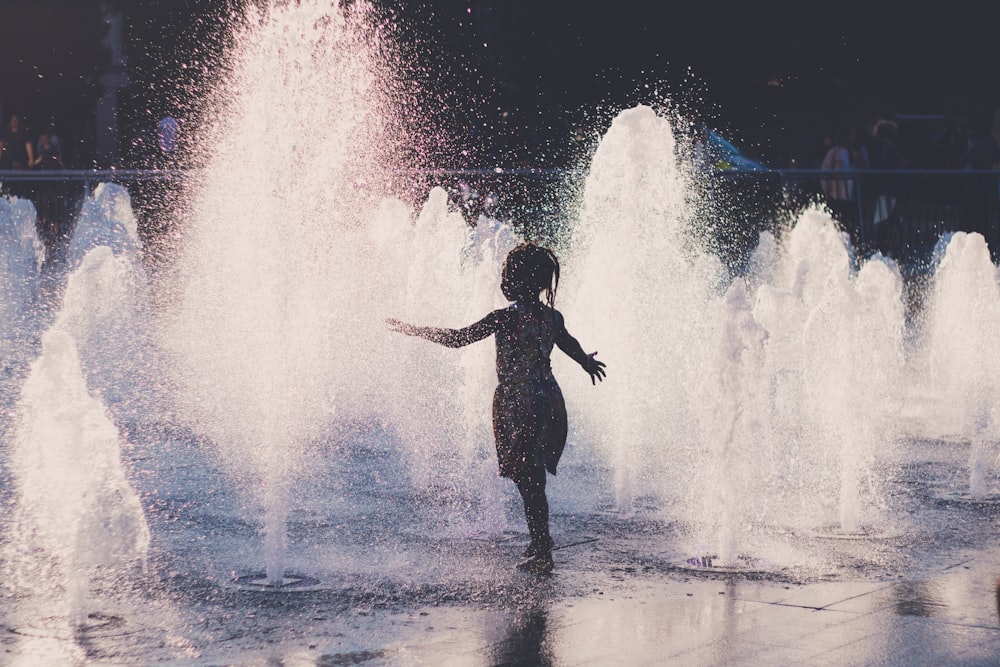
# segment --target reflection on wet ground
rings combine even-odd
[[[515,610],[512,618],[508,619],[505,637],[490,649],[488,657],[492,665],[520,665],[529,664],[549,666],[555,663],[550,649],[552,642],[548,635],[547,618],[547,609],[532,606],[526,609]]]

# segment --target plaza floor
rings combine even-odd
[[[1000,569],[1000,552],[989,550],[959,554],[951,561],[918,577],[898,576],[890,580],[842,580],[799,583],[750,578],[689,575],[678,569],[665,572],[655,566],[609,566],[598,543],[558,551],[558,570],[550,577],[514,576],[486,600],[439,601],[425,606],[385,604],[385,600],[356,604],[336,618],[313,619],[318,634],[303,631],[295,648],[286,633],[271,650],[260,646],[249,618],[245,636],[234,639],[232,653],[212,649],[191,664],[332,665],[864,665],[922,666],[1000,664],[1000,635],[995,588]]]

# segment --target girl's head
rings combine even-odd
[[[501,283],[501,290],[506,298],[511,301],[536,299],[541,291],[545,290],[547,303],[553,307],[558,284],[560,268],[556,256],[550,249],[541,247],[531,243],[522,243],[509,252],[504,262]]]

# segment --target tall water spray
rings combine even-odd
[[[151,357],[138,347],[143,326],[136,323],[145,297],[137,253],[138,243],[134,225],[120,225],[131,217],[127,193],[116,185],[101,186],[85,203],[73,248],[80,254],[63,292],[61,305],[42,341],[17,403],[17,420],[11,462],[17,491],[16,530],[9,542],[11,575],[25,599],[36,599],[39,617],[61,619],[68,624],[79,624],[88,615],[87,600],[92,577],[99,574],[111,576],[145,563],[150,536],[143,509],[125,474],[120,451],[123,440],[106,403],[122,408],[130,403],[121,396],[143,395],[142,363]],[[119,419],[134,416],[134,412],[118,411]]]
[[[25,344],[33,328],[31,308],[39,296],[42,264],[45,258],[45,250],[36,230],[36,214],[33,206],[29,201],[15,198],[0,197],[0,360],[0,370],[6,370],[7,366],[21,359]]]
[[[380,200],[387,114],[381,87],[391,75],[382,68],[378,33],[367,25],[364,3],[352,3],[346,8],[311,0],[277,5],[247,23],[238,37],[229,78],[221,90],[217,124],[199,142],[211,153],[202,181],[192,198],[190,219],[175,278],[175,306],[163,334],[182,393],[178,411],[216,443],[220,458],[262,510],[267,581],[280,585],[286,566],[286,521],[292,500],[290,494],[315,444],[329,435],[332,422],[384,419],[409,446],[405,455],[431,472],[442,467],[437,452],[447,458],[466,434],[460,395],[461,356],[433,363],[437,351],[423,350],[409,363],[406,342],[390,335],[383,322],[389,316],[459,324],[468,290],[465,277],[481,260],[463,263],[461,253],[468,243],[469,228],[458,214],[448,214],[446,193],[434,191],[414,225],[409,209],[394,200]]]
[[[710,517],[705,528],[715,534],[718,563],[729,566],[738,564],[745,541],[741,534],[756,517],[746,512],[747,477],[740,472],[746,469],[745,453],[763,436],[758,408],[763,391],[763,355],[767,332],[753,317],[744,280],[734,280],[721,301],[718,317],[716,353],[712,358],[710,381],[714,384],[712,410],[715,416],[714,423],[705,423],[703,432],[708,435],[705,450],[711,469],[709,477],[714,483],[705,487],[701,495],[703,504],[699,515]]]
[[[496,377],[493,345],[467,347],[460,362],[463,371],[462,394],[464,399],[463,414],[465,425],[466,479],[470,479],[470,487],[478,492],[478,525],[472,529],[497,534],[507,526],[502,498],[503,488],[500,478],[496,475],[495,452],[491,414],[485,407],[491,405]],[[502,265],[506,256],[519,240],[507,224],[480,216],[463,255],[467,280],[462,283],[471,287],[471,293],[466,296],[465,322],[472,323],[493,309],[508,305],[499,289]]]
[[[630,513],[637,498],[645,497],[690,528],[692,547],[708,549],[731,564],[748,549],[762,549],[765,533],[836,526],[849,532],[882,520],[881,455],[893,447],[903,360],[902,280],[892,263],[876,257],[856,271],[850,245],[827,214],[808,210],[780,239],[766,232],[751,261],[746,285],[732,284],[716,258],[704,251],[694,206],[698,202],[687,169],[679,159],[669,122],[640,106],[618,115],[594,156],[567,265],[567,319],[586,343],[597,348],[615,371],[598,399],[581,402],[582,437],[605,453],[613,473],[618,508]]]
[[[940,242],[929,303],[923,324],[922,360],[924,365],[924,392],[934,399],[926,406],[940,432],[932,435],[946,435],[967,440],[970,444],[969,491],[973,498],[983,498],[989,491],[987,472],[994,468],[987,453],[1000,437],[1000,429],[996,415],[996,402],[1000,395],[1000,363],[996,349],[996,333],[1000,325],[1000,295],[997,272],[984,238],[980,234],[959,232]]]
[[[55,575],[48,583],[62,588],[68,617],[76,623],[86,616],[85,601],[95,566],[118,567],[144,563],[150,535],[139,500],[123,473],[119,449],[119,435],[103,404],[88,392],[74,341],[67,332],[57,326],[43,336],[41,354],[22,390],[13,465],[19,491],[20,533],[16,541],[20,548],[45,556],[33,563],[41,572],[30,570],[20,573],[36,583]]]
[[[492,345],[487,342],[457,351],[397,337],[387,356],[402,360],[399,391],[385,400],[399,404],[392,419],[408,444],[411,472],[418,486],[437,488],[453,499],[467,498],[473,506],[457,513],[457,530],[463,533],[498,532],[505,526],[500,498],[501,488],[497,479],[490,415],[493,388],[496,383]],[[499,289],[500,268],[504,257],[517,241],[508,226],[483,218],[472,230],[459,212],[450,210],[445,190],[433,189],[419,215],[407,242],[405,300],[398,312],[407,321],[453,327],[468,325],[505,303]]]
[[[708,302],[725,275],[719,260],[701,251],[688,233],[692,216],[686,200],[685,179],[675,152],[675,142],[670,123],[646,106],[622,112],[614,121],[594,155],[585,184],[582,206],[565,263],[565,310],[568,326],[587,345],[594,347],[612,370],[608,381],[597,394],[585,395],[575,412],[593,444],[605,453],[614,471],[616,504],[625,513],[631,512],[638,496],[674,497],[674,471],[680,461],[690,460],[687,454],[701,449],[696,413],[704,363],[710,356]]]
[[[125,426],[163,418],[165,409],[163,368],[151,336],[150,288],[142,262],[142,249],[128,191],[123,186],[102,183],[83,203],[67,253],[67,266],[71,272],[64,291],[62,305],[53,325],[70,333],[78,347],[89,388],[109,407],[120,425]]]
[[[904,315],[901,277],[893,264],[875,256],[856,270],[847,238],[824,212],[807,210],[772,257],[755,257],[760,280],[754,314],[769,330],[768,369],[771,378],[773,446],[784,451],[773,459],[786,488],[780,495],[789,509],[785,513],[794,526],[831,527],[853,532],[877,520],[882,494],[877,461],[895,445],[903,366]],[[764,243],[760,252],[766,256],[770,243]]]

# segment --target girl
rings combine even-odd
[[[553,306],[559,278],[559,262],[551,250],[529,243],[521,243],[508,254],[502,270],[501,290],[512,306],[492,312],[479,321],[461,330],[415,326],[392,319],[386,321],[391,330],[432,341],[450,347],[461,347],[495,334],[498,384],[493,401],[493,423],[500,475],[515,482],[522,499],[531,542],[523,555],[527,559],[518,565],[521,569],[541,573],[550,573],[554,566],[551,553],[553,542],[549,534],[547,498],[545,494],[546,470],[554,475],[566,441],[567,421],[564,400],[550,368],[550,352],[555,344],[589,373],[594,384],[605,377],[604,363],[595,359],[596,352],[588,355],[566,330],[562,316]],[[538,298],[544,290],[547,306]]]

